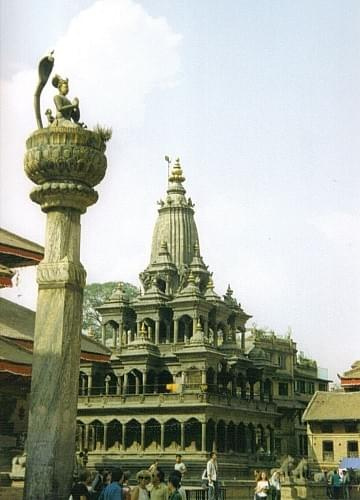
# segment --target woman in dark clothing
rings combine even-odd
[[[92,497],[88,489],[88,487],[91,483],[91,474],[89,471],[85,470],[79,474],[79,480],[73,487],[71,491],[71,493],[73,500],[88,500]]]

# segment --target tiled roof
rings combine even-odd
[[[0,244],[13,247],[18,248],[43,255],[44,253],[44,248],[36,243],[21,237],[2,228],[0,228]]]
[[[322,392],[318,391],[314,395],[306,409],[303,416],[303,421],[321,421],[344,420],[360,420],[360,392]]]

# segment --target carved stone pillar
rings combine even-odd
[[[87,391],[87,395],[89,396],[91,395],[92,387],[92,374],[89,374],[88,377]]]
[[[111,380],[111,378],[108,374],[105,378],[105,395],[108,395],[109,393],[109,384]]]
[[[139,393],[140,383],[139,378],[136,374],[135,379],[135,394],[138,395]]]
[[[119,395],[121,395],[122,384],[121,383],[121,376],[119,375],[118,374],[117,379],[116,394]]]
[[[170,322],[167,322],[166,325],[166,343],[168,344],[170,343],[171,333],[171,326]]]
[[[160,331],[160,322],[159,320],[155,320],[155,344],[158,345],[159,345]]]
[[[106,452],[107,449],[107,435],[108,425],[106,422],[104,425],[103,443],[103,447]]]
[[[147,377],[147,372],[145,371],[143,372],[142,373],[142,380],[143,384],[142,387],[143,391],[142,391],[144,396],[146,393]]]
[[[38,296],[35,326],[27,449],[27,462],[24,499],[29,500],[40,498],[46,500],[54,498],[61,500],[69,498],[74,461],[82,315],[83,291],[86,275],[80,260],[80,217],[88,207],[97,201],[98,196],[93,187],[101,181],[106,171],[105,144],[99,134],[80,127],[63,125],[39,128],[26,141],[25,173],[37,185],[32,191],[30,197],[47,214],[44,258],[37,269]]]
[[[106,327],[103,323],[101,326],[101,334],[102,344],[105,345],[106,341]]]
[[[128,385],[128,373],[125,373],[124,375],[123,392],[124,397],[127,393]]]
[[[181,431],[181,440],[180,445],[182,452],[185,448],[185,423],[183,422],[180,423]]]
[[[161,430],[160,443],[161,451],[164,451],[165,447],[164,445],[165,443],[164,439],[165,435],[165,424],[163,423],[161,423]]]
[[[83,374],[81,377],[81,395],[83,395],[83,397],[86,393],[86,376]]]
[[[89,424],[85,424],[85,432],[84,445],[84,449],[89,449]]]
[[[145,447],[145,423],[141,423],[141,450],[144,451]]]
[[[201,450],[202,452],[206,452],[206,422],[202,422],[201,424],[202,428],[202,435],[201,446]]]
[[[122,450],[125,451],[126,449],[126,425],[124,422],[122,425]]]
[[[178,319],[174,319],[173,321],[174,329],[174,344],[177,344],[178,342],[178,337],[179,325],[179,321]]]
[[[213,451],[217,451],[218,447],[218,436],[217,429],[217,425],[215,422],[214,431],[214,436],[213,447]]]

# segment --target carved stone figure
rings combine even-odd
[[[83,125],[79,123],[80,115],[79,102],[78,98],[74,98],[72,102],[66,97],[69,91],[68,79],[61,78],[59,75],[55,75],[52,80],[53,86],[57,88],[60,93],[54,97],[54,101],[57,111],[56,115],[56,119],[52,122],[52,126],[64,126],[69,127]]]
[[[291,476],[296,479],[306,479],[308,476],[309,468],[307,459],[303,458],[302,458],[298,464],[291,472]]]
[[[285,478],[288,479],[291,473],[291,472],[294,468],[294,459],[292,456],[288,455],[283,461],[279,469],[275,469],[271,470],[271,474],[272,474],[277,471],[284,475]]]

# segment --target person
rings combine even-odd
[[[208,492],[209,500],[218,500],[218,475],[217,456],[215,452],[211,452],[206,468],[207,473],[208,485]]]
[[[207,469],[206,467],[203,471],[202,475],[201,480],[202,489],[206,491],[208,490],[208,482]]]
[[[275,471],[272,476],[270,480],[271,494],[271,496],[272,500],[280,500],[281,498],[281,484],[280,473],[279,471]]]
[[[183,461],[182,460],[182,455],[178,454],[177,453],[175,460],[175,462],[174,469],[180,472],[182,477],[183,477],[187,469]]]
[[[343,473],[342,482],[343,494],[343,498],[347,500],[348,499],[350,498],[350,475],[348,470],[344,470]]]
[[[59,75],[55,75],[52,81],[53,86],[57,88],[60,93],[54,97],[54,101],[57,111],[56,116],[56,120],[52,121],[52,125],[61,126],[61,125],[72,126],[77,126],[80,118],[79,101],[76,97],[72,103],[66,96],[69,91],[68,79],[61,78]]]
[[[123,480],[123,471],[119,468],[117,468],[112,471],[111,476],[111,482],[101,493],[98,500],[123,500],[123,495],[121,483]]]
[[[168,480],[168,487],[169,495],[168,500],[182,500],[181,496],[178,490],[178,489],[180,485],[179,475],[177,474],[171,474]]]
[[[255,490],[255,496],[256,500],[263,500],[268,498],[268,494],[270,489],[270,485],[267,476],[267,475],[264,471],[260,473],[260,477],[257,482]]]
[[[333,498],[336,499],[340,499],[341,485],[340,475],[339,475],[337,470],[335,469],[331,477],[331,483]]]
[[[131,500],[148,500],[149,498],[149,493],[147,487],[150,483],[151,479],[151,476],[148,470],[142,470],[137,473],[137,474],[136,478],[138,482],[138,485],[133,488],[131,494]]]
[[[104,475],[106,471],[104,469],[100,469],[98,470],[97,470],[94,478],[91,484],[90,490],[91,494],[91,499],[93,500],[97,500],[100,495],[102,490],[104,489],[106,485],[104,483]]]
[[[90,492],[88,488],[91,484],[91,473],[87,470],[82,470],[79,475],[78,482],[72,487],[71,491],[72,499],[75,500],[86,500],[91,498]]]
[[[182,500],[187,500],[187,497],[186,492],[184,488],[181,483],[182,481],[182,477],[181,473],[177,470],[172,471],[172,475],[177,476],[179,480],[179,484],[178,491],[180,495]]]
[[[123,500],[131,500],[131,489],[128,483],[131,475],[130,471],[125,471],[123,477],[122,483]]]
[[[158,469],[158,463],[159,463],[157,459],[155,459],[153,463],[149,466],[149,469],[148,469],[151,475],[154,475],[155,471]]]
[[[168,489],[165,483],[165,477],[164,472],[160,469],[156,469],[153,475],[152,479],[152,483],[150,491],[150,500],[168,500]]]

